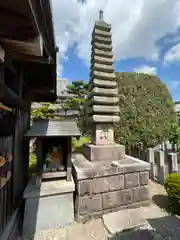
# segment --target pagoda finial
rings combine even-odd
[[[100,22],[104,21],[103,16],[103,10],[100,10],[99,13],[99,21],[102,21]]]

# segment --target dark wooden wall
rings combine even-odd
[[[12,177],[11,177],[8,182],[3,186],[5,187],[0,188],[0,237],[1,235],[3,230],[7,223],[8,219],[10,216],[12,212],[13,207],[13,203],[12,198],[13,198],[12,181]],[[1,156],[5,154],[5,152],[12,152],[13,150],[13,136],[8,136],[10,137],[0,137],[0,146]],[[9,167],[9,170],[13,171],[13,168],[12,163]],[[0,167],[1,168],[0,170],[2,174],[3,168],[3,167],[7,167],[5,165],[2,167]]]
[[[29,113],[22,110],[17,109],[15,115],[16,113],[16,121],[15,126],[16,126],[14,138],[14,148],[13,175],[13,202],[14,207],[18,207],[22,200],[23,196],[23,192],[28,180],[28,167],[29,161],[28,163],[29,153],[29,147],[28,140],[24,139],[24,135],[27,130],[29,126]]]
[[[0,90],[2,90],[1,85],[2,81],[18,100],[14,106],[9,106],[13,108],[12,109],[13,123],[14,121],[12,134],[5,138],[2,131],[0,131],[0,156],[5,151],[11,152],[13,157],[11,165],[12,177],[4,186],[0,188],[0,239],[3,232],[10,217],[14,211],[22,205],[23,199],[23,193],[28,180],[29,151],[29,144],[28,139],[24,139],[24,133],[28,130],[30,123],[30,103],[28,97],[28,90],[25,91],[23,74],[23,70],[21,64],[18,64],[16,70],[17,75],[16,76],[11,73],[4,67],[0,63]],[[2,101],[3,104],[7,105],[6,100],[8,101],[10,96],[3,95],[5,98],[0,99],[0,103]],[[21,103],[25,103],[28,108],[25,110],[23,109]],[[4,168],[1,172],[3,175],[3,171],[7,171]],[[18,106],[19,102],[21,104]],[[1,113],[1,117],[3,116]]]

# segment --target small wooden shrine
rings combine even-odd
[[[33,175],[26,188],[24,194],[25,206],[25,210],[23,228],[23,237],[28,239],[33,235],[38,235],[41,231],[55,228],[73,223],[74,219],[74,196],[75,186],[72,176],[71,178],[72,170],[71,148],[72,142],[72,137],[79,137],[80,135],[76,122],[73,120],[39,120],[34,122],[34,123],[25,136],[29,138],[36,138],[37,169],[35,175]]]
[[[72,167],[71,158],[72,148],[71,150],[72,141],[72,137],[79,137],[80,135],[76,122],[72,120],[66,120],[62,121],[58,120],[37,120],[25,135],[27,137],[32,138],[36,138],[36,148],[35,150],[37,158],[37,165],[36,170],[37,180],[51,180],[56,179],[65,178],[70,181],[71,179],[71,171]]]

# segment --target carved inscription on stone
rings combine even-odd
[[[93,143],[97,145],[100,144],[100,145],[109,144],[113,144],[114,142],[114,134],[112,125],[108,124],[107,125],[103,124],[96,124],[95,128],[95,132],[94,136]]]

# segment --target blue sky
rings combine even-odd
[[[173,98],[176,101],[180,100],[180,32],[179,28],[180,24],[180,0],[136,0],[136,5],[134,5],[135,0],[88,0],[84,1],[72,0],[52,0],[54,18],[56,41],[59,48],[57,69],[59,78],[68,78],[69,82],[79,79],[88,81],[89,77],[90,44],[91,38],[91,34],[94,23],[98,18],[98,12],[101,7],[104,11],[104,15],[105,21],[112,24],[113,48],[115,63],[114,62],[115,71],[132,71],[148,73],[157,75],[167,86],[170,91]]]

